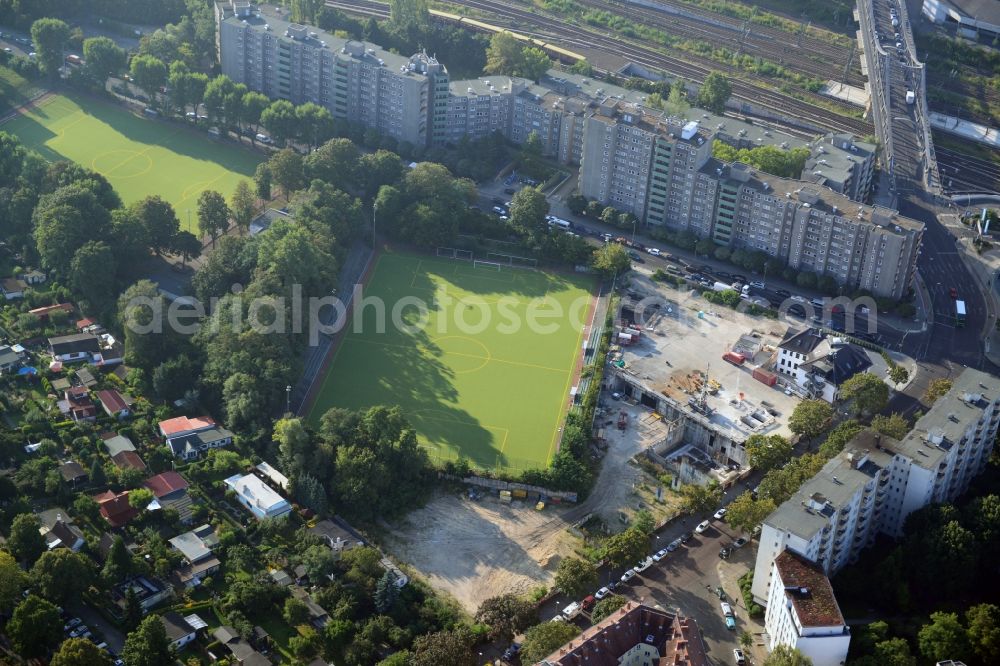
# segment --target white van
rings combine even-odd
[[[573,602],[567,606],[563,609],[561,614],[563,618],[567,621],[571,621],[580,614],[581,610],[581,604],[578,602]]]
[[[268,135],[258,133],[255,138],[259,142],[265,144],[271,144],[271,139]]]

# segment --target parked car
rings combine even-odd
[[[681,547],[681,539],[675,539],[667,544],[667,552],[671,553]]]
[[[779,297],[784,298],[788,298],[792,295],[791,294],[788,290],[782,289],[777,289],[776,291],[775,289],[775,294]]]
[[[799,295],[791,295],[786,298],[788,298],[796,303],[800,303],[804,304],[807,303],[807,299]]]
[[[669,550],[665,548],[658,551],[652,555],[652,559],[656,562],[660,562],[669,554]]]
[[[592,610],[596,603],[596,597],[593,595],[589,595],[583,599],[581,603],[581,606],[583,610],[588,612]]]
[[[710,526],[710,521],[706,520],[698,524],[695,529],[695,533],[700,534],[704,533]]]
[[[724,547],[720,549],[718,554],[720,559],[728,559],[731,553],[728,547]]]
[[[653,558],[647,556],[646,558],[638,563],[634,569],[637,574],[643,572],[649,568],[654,562]]]
[[[734,648],[733,651],[734,661],[737,666],[746,666],[747,662],[746,658],[742,650],[738,648]]]
[[[514,642],[504,651],[503,655],[503,659],[508,661],[512,659],[520,652],[521,648],[521,643]]]
[[[737,549],[741,548],[747,544],[749,540],[744,537],[740,537],[735,541],[733,542],[732,547],[733,549]]]
[[[608,587],[601,587],[593,596],[598,600],[603,599],[611,594],[611,589]]]
[[[679,539],[681,543],[685,543],[690,540],[693,536],[691,532],[686,532],[680,536]]]
[[[634,261],[638,263],[645,263],[641,256],[637,252],[633,250],[628,253],[630,258]]]
[[[759,289],[765,289],[766,287],[765,283],[761,281],[751,281],[749,284],[751,287]]]
[[[565,620],[570,621],[574,619],[581,612],[582,608],[581,604],[578,602],[572,602],[562,610],[561,615]]]
[[[623,574],[620,579],[622,583],[626,583],[636,576],[636,573],[634,569],[630,569],[626,571]]]
[[[647,248],[647,253],[653,256],[660,256],[660,250],[656,248]]]
[[[726,508],[720,508],[713,516],[714,519],[719,520],[724,520],[727,510]]]

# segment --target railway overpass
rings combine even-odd
[[[940,178],[932,139],[926,99],[926,68],[918,59],[905,3],[898,0],[858,0],[857,15],[860,25],[859,35],[864,53],[871,91],[872,114],[877,136],[883,147],[884,176],[875,195],[879,203],[897,209],[900,195],[924,192],[934,195],[940,194]],[[908,92],[913,94],[912,104],[907,102]]]

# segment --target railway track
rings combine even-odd
[[[602,50],[619,55],[638,64],[695,81],[702,81],[713,70],[727,71],[725,67],[713,63],[702,65],[672,57],[655,50],[631,44],[592,29],[570,25],[547,16],[490,0],[460,0],[459,4],[507,20],[506,26],[523,32],[533,25],[545,35],[567,46]],[[742,101],[747,111],[755,107],[824,129],[847,132],[860,136],[873,134],[873,127],[870,123],[843,115],[807,100],[809,96],[831,103],[829,99],[804,93],[804,100],[732,77],[730,81],[734,98]],[[388,9],[385,4],[371,0],[326,0],[327,5],[338,9],[376,16],[388,16]],[[736,73],[733,68],[728,68],[729,75]],[[846,111],[851,108],[841,104]]]
[[[851,49],[827,42],[805,34],[798,35],[787,31],[742,21],[700,9],[690,5],[677,5],[659,0],[664,9],[648,8],[631,3],[627,0],[611,2],[607,0],[573,0],[579,5],[618,14],[670,34],[707,43],[780,65],[790,71],[813,78],[839,80],[843,78],[845,64],[852,58]],[[860,54],[854,54],[846,83],[861,87],[865,81],[860,69]]]
[[[942,179],[946,192],[987,192],[1000,193],[1000,164],[974,157],[942,147],[936,146],[936,152]]]

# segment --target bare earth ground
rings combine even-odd
[[[641,416],[649,411],[615,402],[608,407],[624,408],[631,413],[628,430],[622,433],[612,426],[605,429],[609,448],[593,491],[581,505],[548,506],[542,511],[536,511],[533,504],[516,501],[506,506],[493,495],[474,502],[455,493],[440,492],[425,506],[411,512],[400,523],[392,525],[385,538],[385,546],[397,559],[410,565],[436,589],[449,593],[471,614],[483,600],[506,592],[525,593],[540,585],[550,585],[560,559],[573,553],[580,540],[566,529],[592,514],[600,514],[613,530],[625,527],[616,517],[621,509],[633,514],[640,499],[651,509],[652,491],[637,494],[632,487],[645,475],[628,460],[640,449],[650,426]],[[665,513],[665,507],[656,507],[659,513]]]

